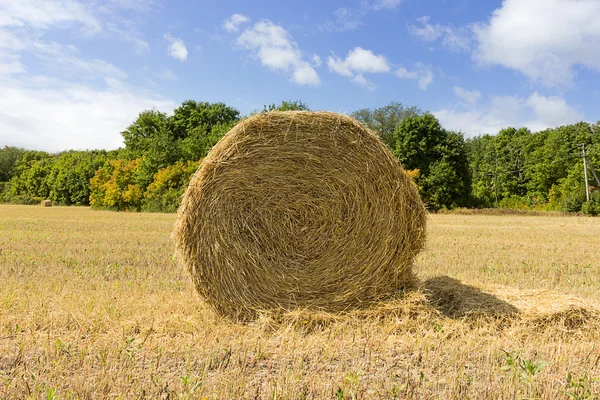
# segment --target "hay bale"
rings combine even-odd
[[[239,123],[213,148],[192,179],[182,201],[173,235],[179,260],[189,269],[198,293],[221,314],[237,319],[251,319],[261,310],[305,308],[335,312],[364,307],[392,295],[413,282],[411,262],[424,245],[426,212],[415,186],[379,138],[352,118],[330,112],[272,112],[254,116]]]
[[[52,201],[48,199],[44,200],[41,201],[41,206],[46,207],[51,207],[52,205]]]

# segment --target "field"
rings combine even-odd
[[[431,215],[428,221],[429,245],[417,261],[416,271],[423,282],[422,289],[373,312],[340,317],[302,313],[263,318],[249,325],[232,324],[218,318],[199,301],[185,272],[174,261],[169,237],[176,216],[169,214],[118,213],[95,211],[85,208],[16,206],[0,205],[0,399],[137,398],[277,399],[454,398],[488,398],[593,399],[600,393],[600,317],[593,305],[600,304],[600,218],[540,216]]]

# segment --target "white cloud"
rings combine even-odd
[[[30,27],[36,29],[48,29],[49,27],[58,25],[67,26],[76,24],[81,26],[92,33],[101,30],[101,24],[88,10],[83,4],[70,0],[41,1],[39,0],[22,0],[16,1],[4,0],[0,2],[0,27]]]
[[[294,83],[302,85],[320,85],[320,79],[317,73],[309,63],[303,59],[302,54],[297,44],[285,29],[268,20],[261,20],[251,27],[244,30],[236,40],[237,44],[252,52],[261,62],[265,66],[271,70],[289,75]]]
[[[433,82],[434,75],[431,69],[431,67],[419,62],[415,64],[413,70],[407,70],[406,68],[402,67],[395,71],[396,76],[402,79],[410,79],[418,81],[418,86],[420,90],[427,90],[428,86]]]
[[[489,22],[477,24],[473,28],[477,43],[474,59],[482,65],[501,65],[521,72],[534,81],[538,81],[547,86],[569,83],[573,77],[573,66],[580,65],[600,70],[600,25],[598,21],[600,14],[600,2],[593,0],[505,0],[499,8],[495,10]]]
[[[155,76],[165,80],[177,80],[177,76],[175,75],[173,71],[168,68],[163,67],[159,70],[160,71],[155,73]]]
[[[353,31],[365,24],[363,20],[369,13],[385,10],[395,10],[402,2],[402,0],[377,0],[373,1],[365,0],[360,1],[360,8],[353,8],[341,7],[335,10],[331,19],[327,19],[317,27],[322,31],[335,32]]]
[[[127,79],[127,74],[117,67],[101,59],[87,58],[82,57],[78,48],[74,46],[61,44],[56,42],[43,40],[43,33],[23,34],[8,29],[4,30],[0,29],[0,76],[7,75],[28,71],[26,67],[21,61],[24,52],[42,62],[46,71],[52,73],[66,77],[74,77],[78,79],[95,79],[107,77],[112,77],[118,79]]]
[[[318,85],[320,82],[319,76],[310,64],[306,62],[302,62],[302,63],[294,68],[292,75],[292,80],[296,83],[302,85]]]
[[[327,20],[319,26],[319,29],[323,31],[335,32],[352,31],[363,25],[362,19],[365,15],[365,12],[359,9],[347,8],[342,7],[335,10],[333,14],[333,18]]]
[[[229,17],[223,21],[223,29],[228,32],[238,32],[241,25],[249,22],[250,18],[242,14],[233,14]]]
[[[338,56],[333,55],[328,58],[328,65],[330,70],[344,76],[350,76],[356,73],[376,73],[389,72],[390,68],[386,58],[382,55],[375,55],[371,50],[367,50],[360,47],[356,47],[349,52],[345,59],[341,60]]]
[[[352,80],[352,81],[365,88],[371,91],[375,90],[375,85],[369,80],[365,78],[362,74],[357,74]]]
[[[132,44],[135,52],[140,55],[147,55],[150,51],[150,47],[149,43],[144,40],[141,33],[137,27],[133,26],[127,26],[126,28],[122,28],[113,23],[107,23],[106,26],[107,30],[114,34],[117,37],[124,41]]]
[[[155,108],[169,113],[176,105],[171,100],[148,94],[126,86],[118,81],[108,79],[103,89],[64,81],[42,76],[33,76],[20,79],[6,77],[0,80],[0,85],[3,89],[0,93],[0,143],[33,149],[40,149],[50,151],[59,151],[67,149],[89,149],[96,148],[113,149],[123,145],[120,132],[133,122],[141,110]]]
[[[59,44],[55,42],[33,42],[27,43],[29,51],[44,63],[45,67],[50,71],[60,72],[62,75],[73,76],[78,78],[95,79],[109,77],[123,80],[127,78],[127,74],[119,68],[101,59],[96,59],[82,58],[79,53],[78,49],[73,46]]]
[[[412,35],[416,36],[423,40],[427,42],[432,42],[439,38],[442,34],[439,24],[435,26],[429,24],[430,16],[424,16],[417,19],[423,26],[419,26],[411,25],[408,27],[409,31]]]
[[[172,101],[126,84],[127,72],[104,60],[84,56],[80,49],[68,43],[49,40],[49,34],[62,31],[66,33],[54,37],[78,37],[84,39],[91,36],[118,37],[122,40],[133,43],[136,51],[147,52],[148,48],[135,25],[119,13],[124,10],[144,11],[150,0],[115,0],[78,2],[71,0],[36,1],[32,0],[7,1],[0,0],[0,100],[0,143],[30,148],[57,151],[68,149],[103,148],[116,148],[123,144],[119,133],[132,122],[141,110],[155,107],[169,112],[176,106]]]
[[[318,67],[319,67],[322,65],[322,61],[320,57],[316,54],[314,54],[311,58],[311,59],[313,66]]]
[[[441,25],[438,23],[434,25],[429,23],[431,17],[427,16],[424,16],[417,19],[421,26],[411,25],[408,27],[409,33],[426,42],[433,42],[441,38],[442,38],[442,46],[448,50],[454,52],[469,51],[471,43],[470,33],[466,27],[457,28],[452,25]]]
[[[149,44],[144,40],[133,18],[129,18],[122,12],[131,11],[135,13],[135,21],[141,22],[140,13],[150,11],[155,5],[154,0],[88,0],[84,1],[66,0],[20,0],[16,1],[0,0],[0,30],[9,31],[18,34],[18,37],[41,37],[47,31],[53,29],[59,29],[63,30],[76,28],[82,36],[89,36],[101,34],[110,36],[132,44],[137,54],[145,54],[149,53]]]
[[[0,51],[0,76],[21,73],[25,72],[26,70],[25,66],[22,63],[19,55],[15,54],[7,53]]]
[[[550,126],[557,126],[571,122],[581,121],[583,117],[581,113],[569,106],[563,98],[557,96],[545,97],[536,92],[527,99],[526,103],[533,111],[539,119]]]
[[[390,71],[390,66],[384,55],[375,55],[371,50],[367,50],[360,47],[356,47],[349,52],[344,60],[334,55],[328,57],[328,63],[329,70],[343,76],[350,77],[352,81],[370,90],[374,90],[375,86],[362,75],[365,73],[385,73]]]
[[[164,36],[170,43],[168,47],[168,55],[182,62],[187,61],[188,51],[183,40],[178,38],[173,37],[171,34],[167,33]]]
[[[373,4],[373,8],[376,10],[394,9],[398,7],[401,4],[402,0],[378,0]]]
[[[465,102],[469,104],[475,104],[480,99],[481,95],[480,91],[474,90],[470,91],[458,86],[454,86],[453,89],[455,95]]]
[[[88,0],[88,4],[96,2],[95,7],[104,13],[110,13],[117,9],[125,10],[130,11],[137,13],[142,12],[147,12],[160,7],[160,3],[156,0]]]
[[[533,131],[537,131],[583,120],[583,115],[575,109],[567,104],[563,98],[557,97],[545,97],[536,92],[526,98],[514,96],[491,96],[486,103],[481,105],[469,104],[463,109],[455,107],[445,108],[432,112],[440,121],[443,126],[449,129],[463,132],[470,136],[487,133],[496,135],[502,128],[513,127],[526,127]]]

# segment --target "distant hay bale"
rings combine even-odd
[[[415,186],[380,139],[354,119],[339,114],[326,112],[273,112],[254,116],[239,123],[213,148],[192,179],[182,201],[173,235],[179,260],[189,269],[198,293],[221,314],[236,319],[252,319],[261,310],[302,308],[335,312],[361,308],[391,296],[413,283],[412,260],[424,246],[426,212]]]
[[[52,205],[52,201],[48,199],[44,200],[42,200],[41,205],[44,207],[51,207]]]

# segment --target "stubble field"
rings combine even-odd
[[[83,208],[16,206],[0,205],[0,399],[139,398],[275,399],[454,398],[496,398],[593,399],[600,393],[600,314],[595,310],[600,301],[600,218],[526,216],[432,215],[428,220],[428,246],[417,261],[416,272],[423,283],[421,289],[372,312],[351,314],[345,317],[299,313],[263,318],[246,326],[221,320],[199,302],[186,272],[175,263],[169,237],[176,215],[101,212]]]

